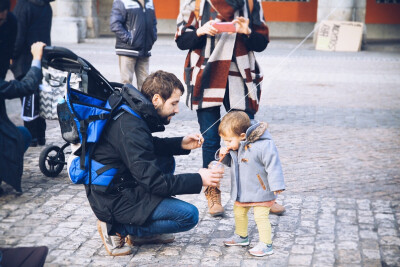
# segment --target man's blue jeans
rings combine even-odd
[[[215,155],[216,151],[220,148],[220,137],[218,133],[218,129],[220,122],[219,120],[221,115],[220,112],[220,106],[215,107],[207,108],[197,110],[197,115],[200,128],[200,132],[203,133],[204,141],[202,148],[203,164],[203,168],[207,168],[211,161],[215,160]],[[246,112],[250,119],[254,119],[254,114]],[[225,105],[226,110],[230,109]],[[210,126],[214,123],[213,127]],[[211,127],[208,131],[207,129],[210,127]]]
[[[175,233],[187,231],[197,225],[199,217],[198,209],[194,205],[172,197],[163,200],[156,208],[144,224],[140,226],[138,226],[127,224],[113,224],[113,230],[123,236],[130,235],[141,237],[154,235],[158,234]]]
[[[170,233],[176,233],[190,230],[197,225],[199,218],[199,213],[197,208],[191,204],[175,198],[170,197],[163,200],[160,203],[155,209],[144,224],[140,226],[125,224],[119,224],[117,223],[113,224],[113,232],[115,231],[123,236],[130,235],[139,237]],[[175,161],[173,157],[161,157],[157,159],[157,164],[164,173],[173,173],[175,168]]]

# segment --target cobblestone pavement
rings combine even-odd
[[[95,227],[96,220],[88,204],[83,187],[69,183],[65,170],[56,178],[46,178],[38,169],[38,157],[43,147],[30,148],[26,154],[23,181],[23,195],[18,195],[8,186],[2,185],[6,192],[0,199],[0,245],[8,247],[46,245],[50,250],[46,262],[48,266],[281,266],[400,266],[400,69],[400,44],[370,44],[367,51],[356,53],[325,53],[313,50],[312,42],[306,42],[289,60],[284,59],[300,40],[273,40],[269,48],[256,56],[265,74],[261,107],[255,119],[267,121],[281,156],[287,188],[277,201],[284,204],[287,210],[284,216],[271,215],[275,255],[255,259],[247,253],[248,248],[223,246],[222,241],[233,233],[234,225],[232,205],[229,194],[230,183],[228,173],[222,181],[222,199],[227,212],[223,218],[212,218],[207,213],[207,206],[204,194],[178,196],[197,206],[200,212],[200,221],[197,227],[187,232],[176,234],[176,241],[168,245],[147,245],[134,248],[132,256],[108,257]],[[87,40],[84,44],[66,46],[87,59],[111,81],[119,81],[117,58],[113,51],[114,39]],[[162,37],[155,46],[151,60],[151,70],[163,69],[174,73],[181,78],[185,53],[177,49],[171,37]],[[182,98],[181,111],[160,136],[182,135],[198,131],[195,112],[186,109]],[[184,157],[177,157],[177,173],[196,172],[200,167],[201,150]],[[57,122],[49,121],[48,144],[63,145]],[[254,218],[250,216],[249,230],[252,247],[258,240]],[[8,101],[13,120],[20,124],[18,117],[19,101]]]

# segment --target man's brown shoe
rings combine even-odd
[[[222,216],[224,213],[224,209],[222,205],[221,204],[221,191],[216,187],[214,187],[208,186],[204,192],[206,197],[208,201],[208,206],[210,215],[214,217],[215,216]]]
[[[104,245],[107,252],[110,256],[119,256],[132,254],[131,248],[129,246],[125,245],[125,242],[126,238],[118,234],[112,236],[107,234],[107,227],[106,223],[98,220],[97,223],[97,228]]]
[[[285,211],[285,207],[275,202],[270,209],[270,213],[273,214],[278,215],[282,215]]]

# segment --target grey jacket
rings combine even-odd
[[[226,165],[231,167],[231,195],[232,199],[241,202],[261,202],[270,201],[276,199],[273,191],[283,190],[285,189],[283,173],[277,149],[272,139],[270,134],[267,130],[267,124],[253,121],[251,126],[246,132],[246,140],[242,141],[237,151],[230,151],[222,161]]]

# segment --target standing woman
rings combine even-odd
[[[187,105],[192,109],[196,110],[201,133],[204,132],[203,157],[203,167],[207,167],[210,162],[215,159],[215,154],[220,146],[220,138],[218,134],[218,130],[220,115],[220,106],[224,105],[226,111],[233,110],[245,111],[252,120],[258,110],[261,93],[263,75],[253,53],[263,51],[269,43],[269,32],[264,17],[260,0],[186,0],[177,19],[177,31],[175,39],[178,47],[182,50],[189,50],[185,63],[184,74],[184,79],[187,86]],[[209,207],[209,211],[212,216],[223,215],[224,209],[221,204],[221,197],[219,187],[208,187],[205,191]],[[223,32],[212,25],[216,22],[231,22],[235,24],[236,32]],[[271,213],[281,213],[285,208],[277,204],[271,209]]]
[[[55,0],[18,0],[17,4],[13,12],[17,18],[18,22],[18,30],[13,57],[13,62],[11,69],[16,79],[21,80],[26,74],[30,68],[32,60],[32,56],[30,49],[32,44],[39,41],[44,43],[49,46],[51,45],[51,40],[50,36],[52,20],[52,9],[49,3]],[[32,136],[32,140],[30,146],[45,145],[46,140],[45,137],[46,123],[45,119],[39,117],[31,121],[24,121],[24,126],[28,129]],[[37,106],[39,105],[39,93],[36,89],[35,98]]]

